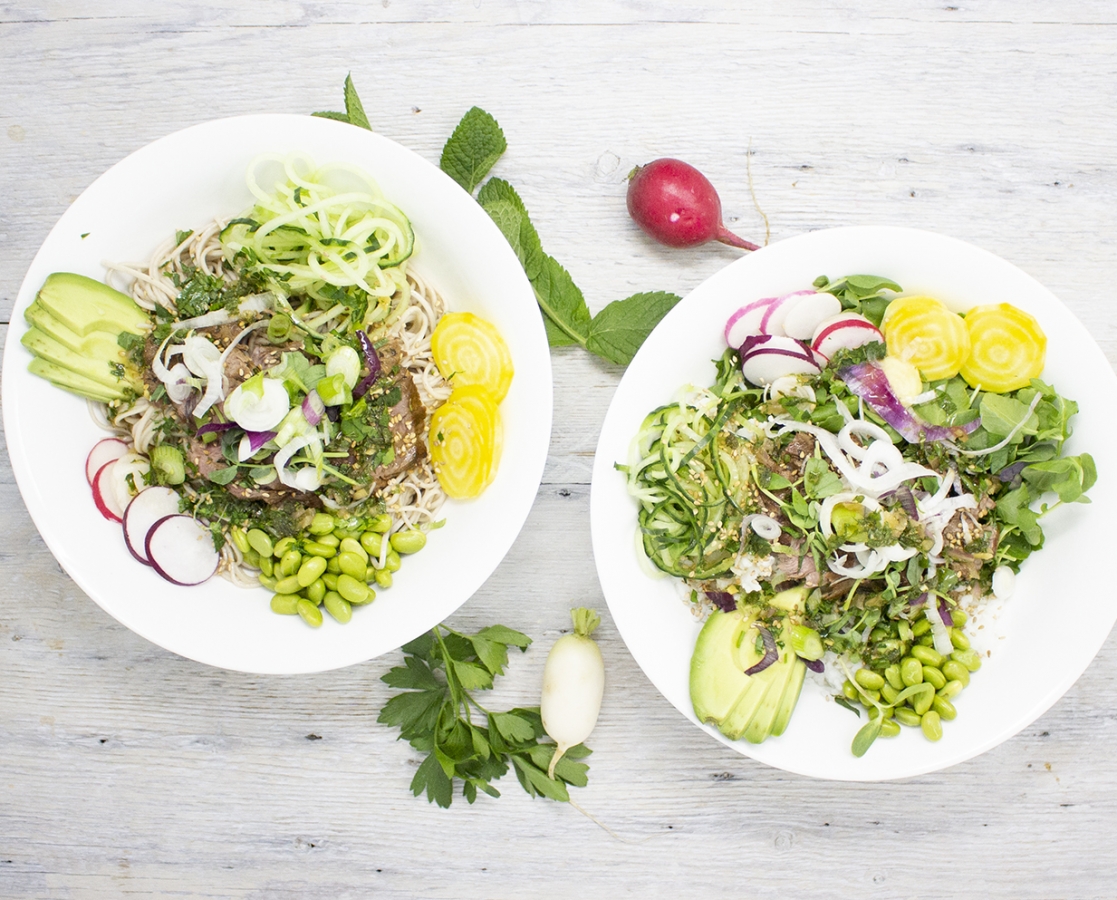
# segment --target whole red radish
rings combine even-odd
[[[714,240],[747,250],[758,250],[758,246],[739,237],[727,229],[722,222],[720,198],[710,181],[695,168],[677,159],[663,158],[635,168],[629,177],[627,204],[630,215],[643,231],[657,241],[672,247],[691,247]]]

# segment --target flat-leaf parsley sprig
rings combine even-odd
[[[417,797],[425,791],[429,801],[448,808],[452,803],[455,779],[462,781],[462,795],[472,804],[480,791],[497,798],[501,793],[491,784],[513,768],[520,784],[531,795],[569,802],[568,786],[586,786],[588,765],[579,761],[592,752],[582,744],[568,750],[556,766],[554,779],[546,774],[556,747],[551,743],[540,743],[545,734],[538,708],[516,708],[503,712],[491,711],[478,702],[473,692],[491,689],[496,676],[503,674],[510,645],[525,650],[532,642],[528,636],[501,625],[489,626],[470,636],[441,625],[403,646],[405,665],[393,667],[381,678],[388,686],[405,690],[390,699],[379,713],[378,722],[400,728],[400,739],[407,740],[416,751],[427,754],[412,780],[411,789]]]

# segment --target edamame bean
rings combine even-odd
[[[358,540],[351,538],[345,538],[340,543],[339,549],[341,554],[348,553],[356,554],[361,558],[363,562],[367,562],[368,558],[367,552]]]
[[[885,679],[877,673],[867,668],[860,668],[854,674],[854,678],[860,685],[868,690],[874,691],[878,691],[885,685]]]
[[[329,559],[327,563],[327,570],[325,571],[335,574],[340,574],[341,571],[339,562],[336,556]]]
[[[924,734],[927,739],[933,741],[938,741],[942,736],[942,729],[940,716],[938,712],[931,710],[922,715],[921,722],[921,727]]]
[[[902,682],[905,686],[909,686],[922,683],[923,677],[923,668],[922,664],[919,660],[912,657],[905,657],[902,661],[900,666]]]
[[[940,670],[928,665],[923,665],[923,677],[925,683],[929,683],[937,690],[945,686],[947,680]]]
[[[891,684],[886,682],[881,689],[881,694],[885,701],[890,704],[894,703],[899,693]]]
[[[359,581],[364,581],[365,577],[366,563],[363,557],[351,552],[343,552],[338,557],[339,565],[343,574],[351,577]]]
[[[330,533],[316,537],[316,542],[328,546],[337,548],[342,540],[336,534]]]
[[[863,705],[865,705],[867,709],[873,705],[870,701],[878,701],[881,699],[881,695],[880,691],[873,689],[862,689],[859,695]]]
[[[303,560],[297,572],[297,577],[299,584],[303,587],[307,587],[318,580],[325,573],[327,564],[326,560],[320,557],[311,556]]]
[[[327,571],[321,578],[328,590],[336,590],[339,574]]]
[[[899,735],[901,731],[900,725],[892,719],[886,719],[882,721],[881,736],[884,737],[894,737]]]
[[[929,647],[933,647],[933,635],[929,633],[918,638],[916,643],[919,645]]]
[[[905,686],[901,676],[900,667],[898,664],[891,664],[884,670],[884,675],[889,684],[898,691],[903,689]]]
[[[352,605],[337,593],[332,591],[324,595],[323,605],[328,613],[341,624],[349,623],[352,615]]]
[[[347,574],[340,574],[337,579],[337,592],[346,600],[353,604],[360,605],[369,602],[369,595],[373,591],[362,581],[358,580]]]
[[[259,529],[254,528],[247,532],[246,538],[251,547],[257,551],[263,557],[270,557],[273,552],[273,543],[269,535]]]
[[[260,557],[257,553],[256,560],[256,565],[265,576],[272,576],[275,574],[274,569],[274,559],[271,557]]]
[[[277,570],[280,575],[284,577],[294,574],[298,571],[302,561],[302,556],[297,549],[290,549],[284,554],[279,563]]]
[[[302,587],[298,581],[297,576],[293,575],[282,578],[277,581],[274,588],[276,593],[285,594],[294,594],[299,592]]]
[[[951,653],[951,659],[960,663],[971,673],[979,670],[982,664],[980,657],[977,652],[971,649],[964,650],[956,650]]]
[[[334,530],[333,534],[340,540],[347,538],[352,538],[356,539],[360,537],[360,532],[349,529],[341,528],[339,527]]]
[[[919,637],[929,632],[931,628],[930,622],[925,618],[920,618],[912,627],[912,633],[915,637]]]
[[[293,615],[297,614],[297,604],[300,598],[294,595],[275,594],[271,599],[270,605],[273,612],[283,615]]]
[[[873,707],[868,710],[868,717],[870,720],[881,717],[885,719],[891,719],[894,714],[894,709],[890,706],[879,707]]]
[[[957,608],[952,610],[951,617],[953,626],[960,628],[966,624],[968,620],[968,615],[962,610]]]
[[[928,685],[926,690],[911,697],[909,701],[913,709],[918,715],[922,716],[931,708],[935,695],[935,690]]]
[[[384,567],[390,572],[397,572],[401,566],[401,559],[399,554],[393,550],[389,550],[386,557],[385,565]]]
[[[313,628],[317,628],[321,626],[323,620],[321,611],[315,604],[304,598],[300,598],[297,603],[297,612],[304,622]]]
[[[261,559],[259,554],[253,549],[249,548],[249,550],[243,554],[243,559],[246,564],[255,568],[260,568],[259,564]]]
[[[921,717],[910,708],[906,706],[902,706],[894,708],[894,720],[903,725],[914,727],[920,725]]]
[[[932,710],[938,713],[942,720],[950,721],[956,718],[957,712],[953,704],[947,699],[937,695],[932,702]]]
[[[402,555],[416,553],[425,546],[427,539],[426,534],[416,528],[397,532],[391,536],[390,541],[392,548]]]
[[[318,535],[323,535],[328,534],[333,531],[336,526],[336,521],[333,516],[326,513],[318,512],[314,516],[312,521],[308,529],[311,534]]]
[[[944,699],[951,700],[963,691],[965,685],[959,680],[952,680],[947,682],[945,686],[937,692],[937,696],[941,696]]]
[[[274,591],[276,583],[276,579],[262,574],[258,576],[259,584],[266,589]]]
[[[391,588],[394,575],[386,569],[373,569],[373,578],[378,587],[383,588]]]
[[[246,554],[250,551],[251,547],[247,539],[245,531],[238,527],[234,526],[230,528],[230,537],[235,545],[242,554]]]
[[[377,516],[368,524],[368,529],[373,532],[386,533],[391,530],[393,523],[390,515],[386,513]]]
[[[383,542],[390,539],[386,534],[382,534],[371,531],[366,531],[361,535],[360,540],[361,545],[372,558],[379,559]]]
[[[956,680],[960,682],[963,687],[969,686],[970,674],[968,669],[958,661],[952,659],[944,662],[942,668],[943,675],[950,681]]]
[[[953,647],[957,650],[968,650],[971,646],[970,640],[960,628],[954,628],[950,630],[950,636]]]
[[[273,555],[278,558],[281,558],[289,550],[295,546],[296,542],[294,538],[289,536],[282,539],[275,543],[273,550]]]
[[[320,577],[310,584],[306,589],[306,595],[309,600],[317,605],[322,603],[326,590],[325,584]]]
[[[856,700],[860,699],[860,693],[851,681],[847,679],[844,682],[842,688],[842,692],[845,697],[850,700]]]
[[[305,551],[311,555],[318,556],[329,559],[336,555],[337,551],[335,547],[315,541],[306,541],[303,546]]]
[[[909,655],[924,664],[940,669],[944,661],[945,657],[932,647],[926,647],[917,645],[912,647]]]

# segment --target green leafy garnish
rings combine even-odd
[[[425,792],[429,801],[445,808],[452,804],[455,778],[462,783],[462,795],[472,804],[480,791],[496,798],[501,794],[491,783],[513,769],[521,786],[532,796],[542,796],[561,801],[569,801],[568,786],[586,786],[588,765],[575,761],[591,754],[583,744],[570,749],[556,767],[553,780],[546,774],[556,745],[539,742],[545,735],[538,708],[516,708],[503,712],[489,711],[476,700],[472,692],[491,689],[496,676],[503,674],[510,645],[526,650],[532,639],[503,625],[489,626],[470,636],[441,625],[404,646],[404,665],[393,667],[380,679],[390,686],[404,690],[385,703],[377,722],[400,728],[400,739],[407,740],[415,750],[427,754],[412,779],[411,788],[416,797]]]
[[[468,110],[444,146],[439,166],[469,193],[473,192],[507,148],[505,137],[499,125],[492,116],[477,106]]]
[[[344,85],[345,112],[323,111],[312,113],[313,116],[331,119],[348,123],[372,131],[370,124],[351,78],[351,74],[347,74]]]

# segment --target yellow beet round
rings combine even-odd
[[[455,390],[447,401],[432,414],[429,432],[429,450],[436,474],[447,495],[456,499],[470,499],[479,496],[495,476],[503,434],[499,409],[485,389],[475,386],[464,386]]]
[[[431,337],[432,352],[440,373],[456,387],[476,384],[486,388],[498,404],[506,394],[514,373],[513,363],[507,346],[496,327],[489,322],[469,312],[443,314]]]
[[[970,354],[961,367],[961,374],[969,386],[996,393],[1005,393],[1026,386],[1043,372],[1045,360],[1046,338],[1037,321],[1029,314],[1009,304],[1002,303],[974,308],[966,315],[965,322],[971,345]]]
[[[888,354],[914,365],[926,380],[933,381],[952,377],[957,374],[970,352],[970,338],[963,318],[949,310],[939,301],[930,297],[914,296],[897,298],[888,305],[882,323]]]

